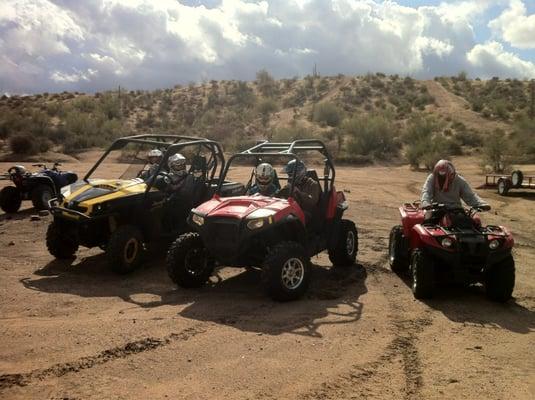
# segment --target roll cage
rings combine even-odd
[[[225,161],[222,148],[219,143],[205,138],[167,134],[145,134],[125,137],[117,139],[113,143],[87,173],[82,180],[87,182],[93,173],[110,153],[111,151],[118,150],[131,143],[153,146],[166,149],[156,171],[156,175],[161,171],[163,166],[166,165],[169,156],[178,152],[183,148],[197,146],[198,150],[196,155],[199,155],[202,149],[206,150],[210,153],[210,157],[206,163],[207,179],[212,180],[215,178],[217,171],[221,174],[225,167]],[[147,193],[154,184],[153,178],[147,182]],[[189,170],[193,169],[193,163]]]
[[[275,142],[263,141],[248,149],[235,154],[230,157],[224,167],[220,177],[216,193],[219,194],[230,167],[233,161],[239,159],[255,159],[256,163],[265,162],[265,157],[275,158],[287,158],[289,162],[291,159],[300,160],[298,153],[309,152],[317,152],[324,156],[324,172],[322,177],[317,179],[323,182],[323,190],[325,194],[334,187],[335,169],[332,159],[325,145],[321,140],[315,139],[302,139],[291,142]],[[289,195],[293,194],[293,184]],[[287,180],[289,178],[280,178],[278,179]],[[293,178],[295,178],[296,169],[294,172]]]

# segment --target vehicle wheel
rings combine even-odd
[[[31,194],[31,198],[33,206],[38,210],[42,210],[49,209],[49,202],[53,197],[53,192],[50,186],[43,184],[37,186],[32,190]]]
[[[117,228],[111,235],[107,245],[106,246],[106,254],[109,265],[113,271],[122,274],[126,274],[132,272],[141,264],[143,253],[143,236],[139,229],[131,225],[124,225]]]
[[[200,287],[206,283],[212,274],[215,267],[215,262],[208,254],[198,233],[188,233],[180,235],[172,244],[167,254],[166,263],[167,269],[169,276],[174,283],[181,287],[188,288]]]
[[[433,294],[434,286],[434,265],[432,259],[420,250],[415,250],[411,259],[411,286],[414,297],[418,299],[430,298]]]
[[[511,186],[510,181],[506,179],[499,179],[498,182],[498,193],[503,196],[506,196],[508,193]]]
[[[73,229],[63,224],[53,221],[48,227],[46,235],[46,243],[49,253],[58,259],[67,259],[72,258],[78,249],[79,246],[76,233]]]
[[[398,273],[403,273],[407,272],[408,268],[408,261],[406,257],[406,253],[403,248],[403,230],[402,226],[398,225],[393,227],[390,233],[389,240],[389,264],[392,271]]]
[[[303,247],[299,244],[295,242],[282,242],[271,248],[264,261],[263,266],[263,282],[268,293],[273,300],[280,301],[290,301],[300,298],[306,291],[308,287],[310,279],[310,262]]]
[[[0,207],[4,212],[9,213],[14,213],[18,211],[21,205],[22,199],[19,191],[16,187],[12,186],[8,186],[3,188],[0,192]]]
[[[332,264],[336,266],[349,266],[354,265],[358,249],[358,234],[354,222],[347,220],[341,220],[340,223],[338,235],[338,241],[332,249],[329,249],[329,258]]]
[[[516,188],[522,187],[521,186],[523,182],[523,175],[522,171],[518,170],[516,170],[512,172],[511,177],[511,182],[513,187]]]
[[[500,262],[491,266],[486,273],[485,285],[487,296],[494,301],[505,302],[511,298],[515,282],[515,266],[513,257],[510,255]]]

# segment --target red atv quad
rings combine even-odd
[[[358,248],[358,238],[355,223],[342,218],[348,205],[343,192],[337,192],[334,187],[335,171],[331,158],[324,144],[318,140],[298,140],[291,143],[274,143],[264,142],[230,158],[220,179],[219,187],[223,183],[233,161],[251,161],[255,164],[272,160],[298,160],[298,153],[319,152],[324,162],[324,174],[320,181],[315,170],[308,170],[307,175],[322,185],[322,192],[316,210],[307,217],[292,195],[293,188],[288,189],[287,198],[268,197],[257,195],[221,198],[218,191],[210,200],[191,210],[189,222],[194,232],[181,235],[172,245],[167,256],[168,273],[173,282],[182,287],[199,287],[209,279],[216,265],[243,267],[258,267],[262,269],[263,283],[268,293],[274,300],[287,301],[301,297],[308,288],[310,277],[310,257],[326,250],[333,265],[348,266],[354,265]]]
[[[514,243],[512,235],[504,226],[482,226],[477,211],[488,211],[490,207],[466,209],[462,207],[453,207],[442,204],[434,204],[425,208],[420,208],[418,203],[405,203],[400,209],[402,224],[391,229],[389,244],[389,262],[392,270],[397,273],[410,272],[412,292],[417,299],[430,298],[433,294],[434,286],[437,281],[465,284],[481,283],[485,286],[488,297],[496,301],[504,302],[511,298],[515,280],[515,264],[511,253]],[[425,218],[426,211],[431,211],[431,217]]]

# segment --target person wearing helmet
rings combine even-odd
[[[436,163],[432,173],[427,178],[423,186],[421,196],[421,207],[424,208],[429,206],[434,203],[449,205],[453,207],[462,207],[461,200],[471,207],[476,207],[484,209],[490,209],[490,206],[483,201],[472,189],[466,180],[456,172],[455,168],[451,161],[445,160],[441,160]]]
[[[289,195],[293,191],[293,196],[305,213],[309,215],[312,214],[318,203],[321,192],[321,188],[318,182],[311,178],[306,176],[307,169],[305,164],[299,160],[293,159],[286,164],[284,171],[288,176],[288,185],[281,190]]]
[[[166,185],[166,189],[168,192],[188,194],[192,190],[194,178],[186,170],[187,164],[186,159],[181,153],[177,153],[170,156],[167,161],[167,164],[169,172],[164,176],[164,181]]]
[[[248,191],[248,195],[253,195],[258,193],[263,196],[267,196],[271,197],[280,189],[275,182],[275,172],[271,164],[267,163],[260,163],[256,168],[254,173],[255,179],[255,183]]]
[[[141,171],[140,175],[139,175],[142,179],[147,180],[152,177],[154,177],[158,169],[158,167],[161,161],[163,156],[162,152],[158,149],[151,149],[147,154],[147,158],[149,166],[148,170]]]

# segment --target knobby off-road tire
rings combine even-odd
[[[9,213],[13,213],[17,212],[20,208],[22,200],[20,192],[16,187],[12,186],[8,186],[3,188],[0,192],[0,207],[4,212]]]
[[[184,288],[195,288],[200,287],[208,281],[214,270],[215,266],[215,261],[209,255],[198,233],[187,233],[180,236],[172,244],[167,254],[166,265],[169,277],[177,285]]]
[[[106,248],[106,255],[109,267],[115,272],[121,274],[126,274],[131,272],[138,268],[141,264],[144,252],[143,243],[143,236],[140,230],[136,227],[132,225],[124,225],[117,228],[111,235]]]
[[[486,293],[488,297],[492,300],[500,302],[505,302],[511,298],[515,283],[515,263],[512,255],[508,255],[505,259],[498,263],[493,265],[487,270],[485,283]]]
[[[49,253],[58,259],[67,259],[72,258],[78,249],[79,245],[77,239],[75,231],[64,224],[54,221],[48,227],[46,235],[46,243]]]
[[[417,249],[412,255],[411,260],[411,287],[413,294],[416,299],[423,299],[432,297],[434,290],[434,283],[435,277],[433,260],[421,250]]]
[[[264,259],[262,275],[263,284],[268,294],[273,300],[280,301],[288,301],[295,300],[303,296],[309,286],[311,269],[309,259],[304,248],[298,243],[289,241],[287,242],[282,242],[272,247]]]
[[[403,229],[401,225],[393,227],[390,233],[389,240],[389,264],[392,271],[396,273],[400,274],[407,273],[409,265],[407,257],[407,253],[403,247]]]
[[[352,221],[343,219],[340,222],[337,243],[328,252],[331,263],[335,266],[350,266],[355,264],[355,262],[358,250],[358,235],[356,227]]]
[[[31,193],[31,198],[34,208],[38,210],[42,210],[49,209],[49,202],[53,197],[53,191],[49,186],[44,184],[40,184],[33,189]]]

